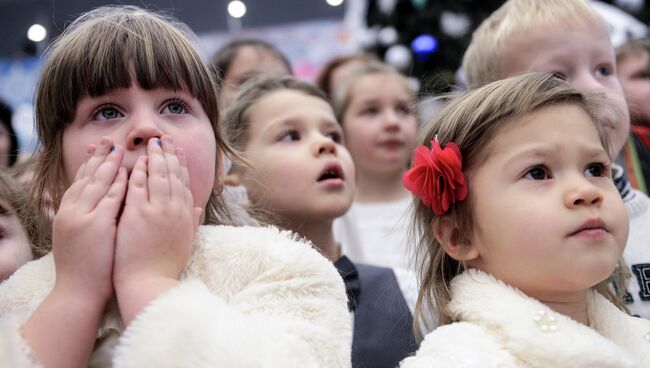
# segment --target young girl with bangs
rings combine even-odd
[[[348,367],[350,350],[350,325],[344,287],[334,267],[304,242],[294,240],[290,234],[273,228],[217,226],[228,213],[220,194],[221,153],[233,153],[220,137],[214,76],[185,36],[191,33],[180,24],[135,6],[97,8],[76,20],[49,49],[36,95],[36,119],[41,145],[33,184],[43,232],[49,234],[52,251],[41,249],[47,255],[22,267],[0,287],[0,363],[13,367],[105,367],[254,366],[291,367],[315,366]],[[55,214],[50,224],[48,214]]]
[[[650,321],[627,315],[622,300],[612,293],[610,282],[619,275],[615,270],[620,260],[627,240],[629,223],[623,202],[612,180],[610,148],[597,120],[599,111],[609,100],[579,93],[564,82],[549,75],[529,74],[488,84],[452,100],[424,130],[413,160],[413,166],[403,177],[404,186],[415,195],[414,230],[418,237],[417,248],[422,261],[421,289],[418,301],[419,319],[425,307],[437,311],[438,328],[426,336],[416,355],[402,361],[401,368],[438,367],[644,367],[650,365]]]
[[[414,274],[405,270],[385,268],[354,262],[347,258],[333,236],[333,221],[349,209],[353,199],[355,180],[355,170],[350,154],[344,144],[344,135],[323,92],[313,86],[289,77],[267,77],[253,81],[238,94],[223,118],[226,134],[233,147],[244,154],[252,167],[235,164],[233,172],[246,188],[251,202],[251,211],[263,222],[269,222],[294,232],[311,241],[316,248],[332,261],[345,281],[349,308],[353,321],[352,367],[395,368],[403,358],[414,352],[417,347],[412,329],[412,313],[417,294]]]

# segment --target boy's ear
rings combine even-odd
[[[431,225],[436,239],[450,257],[458,261],[470,261],[479,257],[479,253],[477,247],[471,244],[467,237],[461,235],[458,228],[452,224],[451,220],[445,217],[443,217],[438,223],[438,227],[433,227],[433,224]]]

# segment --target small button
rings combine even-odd
[[[541,330],[545,332],[550,332],[555,331],[559,328],[556,323],[557,320],[555,316],[551,315],[545,311],[541,310],[533,317],[533,319]]]

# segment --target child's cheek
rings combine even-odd
[[[213,190],[215,184],[217,168],[216,163],[216,145],[203,145],[197,144],[184,145],[184,150],[188,168],[190,180],[190,187],[194,200],[195,206],[203,208],[207,202]]]

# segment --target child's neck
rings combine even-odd
[[[587,306],[586,292],[583,293],[560,298],[536,298],[541,302],[553,310],[561,314],[565,315],[582,324],[589,326],[589,320]]]
[[[335,262],[341,255],[340,244],[336,242],[333,235],[332,226],[333,220],[324,220],[317,222],[305,222],[296,227],[288,226],[290,230],[294,231],[312,242],[314,246],[318,248],[330,261]]]
[[[359,203],[371,203],[397,201],[408,197],[409,193],[403,186],[402,181],[402,171],[394,173],[381,174],[368,172],[363,172],[359,170],[356,184],[355,201]]]

